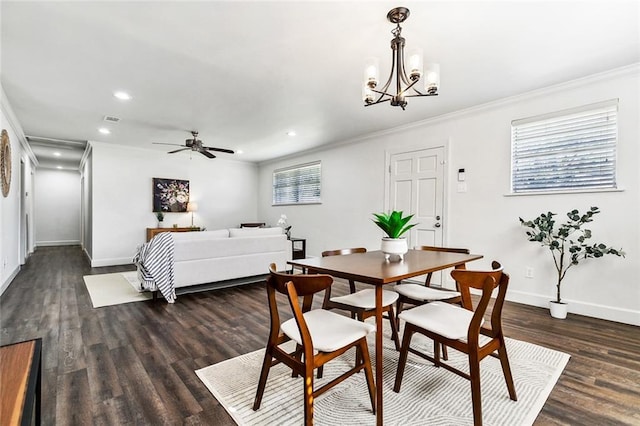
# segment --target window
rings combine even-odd
[[[575,191],[593,189],[609,189],[616,188],[616,167],[617,115],[618,99],[536,117],[512,121],[512,170],[511,189],[512,193],[524,193],[546,191]]]
[[[272,201],[273,205],[298,204],[320,203],[321,175],[321,162],[316,162],[275,170],[273,174],[273,196]]]

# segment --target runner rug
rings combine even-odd
[[[384,360],[384,423],[390,425],[473,425],[470,382],[442,368],[436,368],[430,363],[412,354],[409,356],[400,393],[393,392],[398,356],[387,333],[385,337]],[[290,369],[281,363],[271,368],[260,410],[253,411],[252,406],[265,350],[259,350],[195,371],[198,376],[239,425],[303,425],[303,389],[302,378],[292,378]],[[510,401],[498,358],[488,357],[481,362],[481,377],[483,420],[485,425],[529,425],[533,423],[570,358],[567,354],[518,340],[507,339],[507,348],[517,394],[518,401]],[[364,374],[356,374],[318,397],[314,402],[314,424],[319,425],[375,425],[375,418],[371,410]],[[315,388],[335,377],[355,360],[353,354],[345,354],[325,365],[323,378],[315,381]],[[467,356],[449,348],[449,364],[468,372]],[[422,336],[413,335],[412,347],[420,346],[431,353],[432,343]],[[369,342],[372,363],[374,357],[373,338]]]

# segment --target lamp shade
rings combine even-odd
[[[187,205],[187,212],[194,212],[198,210],[198,206],[197,203],[193,202],[189,202]]]

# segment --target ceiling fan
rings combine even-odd
[[[191,131],[193,138],[191,139],[186,139],[185,144],[183,145],[176,144],[158,143],[153,144],[171,145],[176,146],[181,146],[182,148],[175,150],[167,152],[171,154],[187,150],[198,152],[209,158],[216,158],[216,156],[209,151],[213,151],[227,153],[232,154],[236,153],[233,150],[221,148],[203,146],[203,144],[201,140],[197,138],[198,134],[198,131]]]

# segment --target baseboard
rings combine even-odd
[[[19,265],[18,267],[14,269],[14,270],[2,284],[0,287],[0,297],[4,292],[9,286],[13,280],[17,275],[19,272],[21,268]]]
[[[78,240],[68,240],[64,241],[37,241],[35,245],[38,247],[59,246],[61,246],[80,245],[80,241]]]
[[[569,304],[568,311],[570,313],[633,325],[640,326],[640,311],[578,301],[567,299],[562,299]],[[510,301],[521,303],[533,306],[548,308],[551,297],[532,293],[508,290],[506,299]]]
[[[100,267],[120,265],[128,265],[133,264],[132,257],[128,257],[124,258],[100,259],[90,259],[91,267]]]

